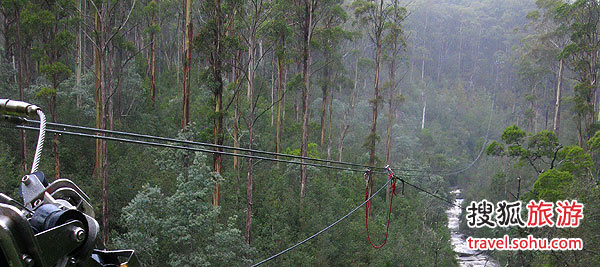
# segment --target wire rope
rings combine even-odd
[[[42,111],[41,109],[37,109],[37,114],[40,120],[39,123],[39,132],[36,149],[35,151],[34,158],[32,165],[31,172],[32,174],[38,171],[39,165],[40,160],[44,144],[46,129],[47,122],[46,121],[46,117]]]
[[[252,265],[252,267],[258,266],[276,258],[290,251],[303,244],[316,237],[324,232],[328,230],[351,215],[366,204],[368,202],[375,196],[382,191],[382,189],[386,187],[393,179],[389,179],[383,186],[379,188],[376,192],[363,202],[345,215],[340,218],[331,224],[319,231],[307,238],[284,250],[280,251],[280,252],[269,257],[257,263]]]

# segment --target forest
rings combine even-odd
[[[0,2],[0,98],[21,100],[41,106],[51,122],[108,130],[93,135],[113,138],[112,130],[191,141],[178,149],[48,132],[39,168],[49,180],[69,178],[89,195],[98,220],[103,245],[111,249],[134,248],[143,266],[249,266],[300,242],[345,215],[390,180],[385,172],[365,172],[364,165],[381,171],[387,165],[403,180],[392,190],[390,183],[365,206],[321,235],[265,264],[271,266],[465,266],[453,248],[446,211],[455,197],[451,192],[460,188],[464,211],[470,201],[577,200],[585,205],[584,218],[577,228],[470,228],[461,216],[460,232],[475,237],[567,237],[583,239],[582,251],[484,251],[500,266],[600,266],[600,101],[597,82],[600,66],[600,2],[591,0],[182,0],[4,0]],[[0,122],[0,191],[18,200],[19,179],[30,171],[38,134]],[[365,229],[365,215],[369,223],[370,242]],[[371,247],[385,241],[381,249]]]

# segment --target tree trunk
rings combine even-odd
[[[388,121],[387,125],[386,148],[386,165],[391,165],[390,159],[391,153],[391,138],[392,132],[393,114],[394,116],[393,107],[393,92],[395,88],[395,56],[393,55],[391,60],[390,69],[390,78],[389,76],[390,84],[389,88],[388,111]],[[390,193],[391,185],[388,184],[386,191],[386,200],[390,198]]]
[[[55,175],[55,179],[60,179],[60,164],[59,157],[58,138],[58,134],[55,133],[53,136],[53,145],[54,163]],[[52,98],[51,111],[52,120],[55,124],[57,121],[57,110],[56,93],[54,93],[51,98]],[[54,87],[55,91],[57,89],[57,85],[55,83]]]
[[[76,49],[75,54],[75,77],[76,85],[78,88],[81,84],[82,59],[82,30],[81,23],[79,20],[78,24],[77,35],[75,49]],[[82,103],[82,99],[80,94],[78,94],[77,97],[76,102],[76,106],[77,108],[81,108]],[[81,4],[82,0],[77,0],[77,10],[81,10],[82,5]]]
[[[535,83],[531,90],[531,95],[532,97],[530,101],[530,109],[534,111],[535,111],[535,100],[537,83],[536,83],[534,79],[533,82]],[[529,119],[528,131],[531,132],[531,131],[535,131],[535,117]]]
[[[281,101],[282,105],[281,116],[282,124],[280,125],[281,129],[283,125],[283,121],[285,121],[286,111],[285,107],[287,90],[287,80],[288,68],[284,63],[283,70],[283,84],[282,99]],[[283,130],[279,131],[282,132],[282,131]]]
[[[239,93],[236,93],[234,97],[235,97],[234,102],[234,123],[233,127],[234,135],[233,140],[234,138],[234,153],[238,154],[239,142],[240,139],[239,134],[240,110],[239,109]],[[239,159],[237,156],[233,156],[233,167],[236,172],[236,176],[238,184],[237,185],[237,194],[239,197],[241,190],[241,167],[237,165],[239,165]],[[233,69],[234,78],[235,86],[239,85],[240,81],[240,71],[237,67]],[[239,63],[241,60],[241,50],[238,50],[234,59],[234,65],[239,67]]]
[[[239,94],[235,94],[234,107],[234,123],[233,127],[234,137],[234,148],[239,148],[239,124],[240,120],[239,99]],[[240,83],[239,78],[240,77],[239,72],[240,72],[238,68],[234,68],[233,73],[234,71],[234,80],[236,87]],[[239,63],[241,60],[241,50],[236,52],[235,61],[234,65],[239,67]],[[233,156],[233,168],[237,170],[238,168],[238,162],[239,160],[237,156]],[[234,149],[234,153],[238,153],[238,149]]]
[[[224,141],[223,130],[223,116],[222,93],[223,86],[222,83],[222,78],[217,77],[217,87],[219,87],[219,92],[214,95],[215,103],[215,110],[216,117],[214,121],[214,140],[215,144],[219,146],[223,145]],[[219,174],[222,174],[222,154],[218,153],[215,153],[213,157],[213,170]],[[215,181],[213,193],[213,206],[220,206],[220,186],[216,180]],[[224,150],[220,147],[216,148],[216,152],[222,152]],[[220,70],[216,73],[220,76]]]
[[[597,72],[598,72],[596,63],[598,54],[600,51],[596,50],[596,52],[592,53],[590,62],[589,67],[590,65],[590,84],[595,97],[597,93]],[[590,117],[590,121],[586,127],[587,138],[591,138],[594,133],[587,132],[592,125],[596,121],[600,122],[600,117],[597,116],[600,112],[598,112],[597,102],[595,98],[594,100],[592,113]],[[592,43],[595,44],[599,42],[595,39]],[[598,4],[595,1],[594,4]],[[595,36],[597,35],[592,35]]]
[[[106,59],[105,28],[105,22],[107,10],[107,3],[103,1],[99,10],[95,9],[95,14],[94,25],[96,33],[95,37],[94,60],[96,79],[95,83],[96,87],[96,128],[102,129],[106,129],[107,113],[108,113],[107,102],[109,100],[107,92],[105,59]],[[102,220],[103,242],[106,246],[109,237],[108,212],[107,172],[107,160],[108,154],[107,149],[106,140],[97,139],[96,144],[96,165],[95,170],[101,181],[102,185]],[[98,135],[104,135],[99,133]]]
[[[277,56],[278,68],[278,80],[277,93],[279,101],[278,103],[277,110],[276,130],[275,149],[275,153],[280,153],[281,149],[280,138],[281,140],[282,126],[282,110],[284,106],[283,95],[283,68],[284,70],[283,62],[283,58],[282,54]],[[275,157],[279,160],[279,155]]]
[[[24,101],[24,88],[26,87],[24,77],[24,69],[23,46],[21,37],[20,24],[20,13],[18,9],[15,9],[16,27],[17,34],[16,35],[16,50],[18,66],[17,75],[17,79],[19,94],[19,100]],[[20,130],[21,152],[21,160],[24,172],[26,173],[28,172],[27,159],[27,152],[26,133],[24,130]]]
[[[274,123],[275,117],[275,112],[274,106],[275,102],[275,55],[272,56],[271,67],[271,106],[270,110],[271,116],[271,127],[273,127],[275,122]]]
[[[249,137],[249,149],[253,149],[255,116],[256,102],[254,94],[255,90],[255,80],[257,61],[256,55],[257,45],[257,41],[256,34],[257,30],[255,27],[258,14],[254,13],[251,19],[253,23],[251,23],[250,35],[248,39],[248,58],[249,56],[248,65],[248,97],[250,106],[249,115],[248,131]],[[248,162],[247,198],[246,239],[247,244],[250,244],[251,240],[252,204],[253,206],[253,159],[249,157]],[[259,52],[260,52],[258,60],[262,60],[262,47],[260,47]],[[272,89],[271,87],[272,97],[271,102],[273,106],[273,91],[274,85],[272,81]],[[272,66],[274,66],[274,57],[273,59]],[[252,155],[252,151],[248,154]],[[272,75],[272,80],[275,78]]]
[[[330,71],[328,66],[327,65],[324,69],[323,76],[324,80],[322,88],[322,96],[321,115],[320,122],[321,126],[320,141],[321,146],[325,145],[324,144],[325,134],[325,128],[327,109],[328,104],[329,86],[329,73]],[[327,63],[329,60],[328,52],[327,54],[324,61]]]
[[[338,146],[338,161],[342,161],[343,149],[344,140],[347,134],[348,130],[350,126],[350,120],[348,120],[348,117],[352,117],[354,109],[356,91],[358,83],[358,64],[359,58],[357,55],[355,63],[355,70],[353,87],[352,89],[350,103],[350,107],[344,114],[343,120],[344,124],[341,134]]]
[[[58,89],[58,74],[53,74],[49,77],[51,84],[52,88],[55,92],[51,94],[50,101],[50,107],[51,118],[52,122],[57,123],[57,101],[56,96]],[[53,136],[53,144],[52,148],[54,157],[54,163],[55,179],[59,180],[60,176],[60,163],[59,158],[58,139],[58,135],[56,132]],[[54,48],[50,48],[47,52],[47,59],[50,64],[57,62],[59,57],[58,50]],[[55,36],[58,31],[58,25],[54,23],[54,27],[48,29],[51,37],[48,41],[49,43],[53,41]]]
[[[156,10],[157,6],[155,6],[152,12],[152,23],[151,38],[150,61],[150,96],[152,104],[154,105],[156,94],[156,84],[155,80],[156,62],[156,49],[157,43],[155,30],[156,22]]]
[[[250,245],[251,239],[251,225],[252,221],[253,193],[253,159],[249,157],[248,162],[247,191],[247,210],[246,227],[246,231],[245,235],[247,244]],[[253,136],[254,128],[252,121],[249,127],[249,149],[253,149]],[[251,121],[254,120],[254,113],[255,112],[251,111],[250,118]],[[251,92],[249,97],[253,97],[253,93]],[[252,156],[252,151],[248,154]],[[251,104],[251,109],[253,108],[253,104]]]
[[[99,10],[96,10],[94,24],[95,22],[95,31],[99,34],[96,34],[95,39],[97,44],[94,48],[94,56],[95,78],[95,87],[96,121],[96,128],[101,129],[102,125],[102,96],[101,73],[101,53],[100,46],[102,26],[100,16]],[[94,170],[97,175],[101,177],[100,171],[101,163],[101,140],[96,138],[96,145],[95,166]]]
[[[553,123],[553,130],[558,138],[559,135],[560,121],[560,110],[562,85],[563,67],[563,59],[561,58],[559,62],[559,69],[557,82],[556,95],[555,107]]]
[[[310,0],[304,0],[305,16],[304,29],[303,52],[303,69],[304,87],[302,91],[302,129],[301,148],[300,150],[302,158],[307,156],[308,132],[308,98],[310,87],[310,52],[311,54],[310,43],[312,36],[312,28],[313,2]],[[306,191],[307,171],[306,165],[301,165],[301,200],[304,199]],[[302,163],[306,163],[304,159],[301,159]]]
[[[427,97],[422,91],[423,105],[422,114],[422,118],[421,129],[424,129],[425,123],[426,113],[427,101]]]
[[[343,149],[344,140],[346,136],[350,125],[349,124],[345,124],[341,132],[340,139],[338,145],[338,161],[342,161]],[[348,117],[345,113],[344,116],[344,120],[348,119]]]
[[[460,81],[462,78],[462,65],[461,67],[462,59],[462,47],[463,43],[462,34],[462,22],[461,20],[459,27],[459,37],[458,35],[459,41],[459,45],[458,64],[458,77]]]
[[[223,127],[224,114],[223,107],[223,92],[222,63],[221,54],[223,49],[221,41],[223,29],[222,13],[220,0],[215,0],[216,32],[216,36],[214,46],[215,51],[212,56],[212,62],[213,74],[216,84],[213,95],[215,103],[214,110],[215,114],[214,123],[214,145],[220,146],[215,149],[217,153],[213,153],[213,167],[214,171],[221,175],[222,173],[222,154],[218,153],[223,151],[222,146],[224,142]],[[212,203],[215,207],[220,205],[220,186],[217,180],[215,181],[212,199]]]
[[[539,103],[537,95],[537,88],[536,88],[534,104],[534,132],[538,132],[539,116]],[[541,88],[544,89],[544,87]]]
[[[422,118],[421,129],[424,129],[425,123],[426,110],[427,102],[427,97],[425,93],[427,86],[425,85],[424,78],[424,72],[425,60],[424,59],[425,55],[423,54],[422,68],[421,71],[421,80],[422,84],[424,87],[422,93],[421,91],[421,96],[423,100]]]
[[[107,127],[112,130],[112,111],[110,97],[110,88],[107,77],[107,72],[106,49],[102,49],[100,58],[101,58],[100,68],[101,74],[102,108],[102,122],[101,129],[107,129]],[[108,160],[107,141],[102,139],[101,146],[102,155],[101,168],[103,199],[103,229],[104,235],[103,234],[104,245],[108,244],[110,231],[109,226],[108,194]],[[103,10],[102,15],[106,14],[106,4],[103,4]],[[103,16],[102,29],[104,30],[105,21]],[[103,36],[101,44],[105,43]],[[101,35],[104,36],[103,32]]]
[[[376,69],[374,85],[374,89],[372,113],[372,124],[370,133],[368,137],[369,147],[369,165],[373,167],[376,165],[376,160],[377,122],[378,115],[379,93],[380,68],[381,64],[382,44],[382,34],[383,33],[379,32],[376,42]],[[373,192],[373,177],[370,173],[369,186],[369,190],[368,195],[371,196]],[[368,206],[369,208],[368,213],[370,217],[372,208],[371,201],[369,201]],[[383,0],[381,0],[381,5],[383,5]]]
[[[13,58],[14,58],[14,54],[12,49],[10,49],[11,45],[10,33],[9,33],[11,29],[11,19],[10,21],[8,12],[2,12],[5,10],[0,10],[1,15],[2,14],[3,27],[2,36],[3,34],[4,48],[4,53],[5,51],[4,57],[7,62]],[[15,66],[13,68],[15,72],[15,81],[17,81],[17,76],[18,71]],[[15,16],[18,12],[19,11],[13,10],[15,14]]]
[[[327,160],[331,160],[331,155],[332,135],[332,112],[333,92],[333,88],[332,88],[329,93],[328,113],[328,136],[327,155]]]
[[[254,93],[254,64],[255,45],[253,36],[251,37],[249,53],[251,59],[249,64],[248,89],[250,102],[249,131],[249,149],[253,149],[254,125],[255,110]],[[246,240],[247,244],[250,244],[251,239],[251,231],[253,196],[253,158],[248,158],[247,202],[246,234]],[[252,151],[248,154],[252,155]]]
[[[191,49],[191,45],[193,34],[193,25],[191,20],[192,4],[192,0],[183,0],[183,6],[184,16],[182,29],[183,33],[182,40],[182,52],[183,74],[183,97],[182,102],[183,102],[182,125],[182,130],[189,124],[190,120],[190,87]]]
[[[297,122],[299,121],[300,107],[300,103],[299,103],[301,96],[302,93],[299,91],[295,94],[294,98],[294,102],[295,118],[295,122]]]

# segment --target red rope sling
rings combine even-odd
[[[369,232],[368,221],[369,214],[368,213],[370,208],[371,202],[367,202],[365,210],[365,221],[367,236],[368,240],[372,247],[377,249],[382,247],[386,244],[388,236],[390,221],[393,198],[396,194],[396,182],[398,179],[389,167],[390,166],[385,166],[389,174],[389,179],[392,179],[392,193],[390,197],[390,202],[389,206],[387,223],[385,237],[383,243],[379,245],[376,245],[371,241]],[[369,185],[368,176],[371,170],[367,170],[365,173],[366,186],[365,193],[365,202],[369,197]]]

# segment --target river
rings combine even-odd
[[[458,262],[460,266],[469,267],[498,267],[500,266],[498,262],[486,254],[479,251],[470,250],[467,245],[466,238],[463,234],[459,232],[459,221],[462,210],[459,208],[464,200],[459,193],[461,193],[460,189],[456,189],[450,193],[455,196],[455,202],[453,202],[459,206],[453,206],[446,211],[448,218],[448,227],[451,232],[451,241],[453,248],[456,253]]]

